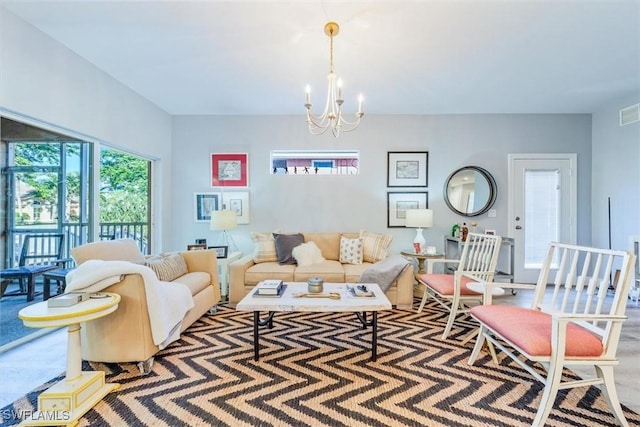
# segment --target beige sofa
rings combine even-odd
[[[122,297],[118,308],[113,314],[83,324],[81,331],[82,358],[87,361],[110,362],[139,362],[138,366],[143,374],[150,372],[154,355],[161,349],[153,342],[144,282],[141,274],[129,274],[123,276],[121,281],[107,287],[102,291],[117,293]],[[208,311],[214,312],[216,305],[220,300],[220,290],[218,277],[216,252],[212,250],[199,250],[180,253],[186,264],[187,273],[172,280],[187,285],[193,297],[194,305],[185,315],[180,332],[184,331],[190,325]],[[78,266],[89,259],[127,261],[144,264],[145,258],[138,248],[136,242],[130,239],[123,239],[90,243],[74,248],[70,253]]]
[[[318,232],[316,233],[301,233],[304,237],[304,242],[314,242],[321,251],[325,261],[316,264],[303,266],[295,265],[280,265],[277,261],[255,262],[256,254],[250,254],[230,264],[229,303],[233,307],[262,280],[271,279],[277,279],[285,281],[305,282],[312,277],[321,277],[326,282],[353,283],[357,282],[364,270],[374,264],[365,261],[360,264],[339,263],[340,255],[341,237],[352,239],[360,237],[360,233]],[[402,309],[411,309],[413,302],[413,295],[414,275],[413,268],[406,268],[385,292],[392,305]]]

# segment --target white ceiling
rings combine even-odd
[[[635,93],[640,99],[640,0],[614,0],[390,1],[191,1],[1,0],[2,5],[171,114],[304,114],[304,87],[308,83],[313,87],[312,99],[318,107],[324,102],[329,58],[329,39],[322,30],[328,20],[340,23],[340,33],[335,39],[335,70],[344,82],[345,112],[355,112],[359,92],[365,95],[365,114],[523,113],[591,113],[611,99]]]

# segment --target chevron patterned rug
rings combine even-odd
[[[261,358],[257,363],[253,359],[252,315],[222,306],[215,315],[205,316],[190,327],[179,340],[157,355],[151,375],[140,376],[134,364],[85,364],[85,368],[106,370],[108,381],[121,383],[120,390],[108,395],[81,419],[79,426],[300,426],[304,425],[355,426],[530,426],[542,392],[542,386],[508,359],[501,358],[497,367],[486,354],[473,367],[466,364],[473,344],[461,345],[461,340],[474,328],[471,323],[459,323],[450,339],[442,341],[440,337],[447,317],[442,309],[432,304],[422,312],[395,310],[379,313],[378,362],[370,362],[370,329],[364,330],[353,313],[276,313],[274,328],[261,333]],[[599,389],[590,387],[561,392],[547,422],[553,426],[616,426]],[[63,377],[58,377],[2,410],[34,410],[38,394]],[[630,424],[640,425],[640,416],[625,407],[625,413]]]

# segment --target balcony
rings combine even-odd
[[[21,290],[21,284],[16,280],[11,281],[0,279],[3,291],[0,300],[0,350],[11,347],[12,342],[20,342],[32,334],[38,335],[38,331],[24,327],[17,314],[20,309],[41,299],[43,288],[42,277],[36,279],[36,301],[27,302],[26,295],[10,296],[6,294]],[[14,267],[18,265],[24,239],[27,234],[38,234],[45,237],[38,246],[34,247],[30,254],[36,256],[45,253],[54,241],[47,243],[46,237],[52,233],[63,233],[65,238],[61,258],[70,258],[71,249],[88,242],[88,226],[77,224],[62,224],[62,230],[48,229],[33,227],[10,230],[8,234],[10,245],[6,268]],[[142,253],[149,253],[148,223],[139,222],[123,222],[119,223],[100,223],[98,231],[98,236],[95,240],[102,240],[128,238],[136,241]],[[52,293],[55,296],[56,290],[53,286]]]

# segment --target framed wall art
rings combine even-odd
[[[411,209],[424,209],[428,208],[428,192],[387,192],[387,199],[388,219],[387,228],[398,228],[405,227],[406,219],[406,210]]]
[[[249,209],[249,192],[224,192],[222,195],[222,203],[224,209],[236,212],[238,224],[248,224],[250,220]]]
[[[387,152],[387,187],[428,187],[428,152]]]
[[[222,202],[220,193],[194,193],[194,202],[195,222],[206,222],[210,221],[211,217],[210,212],[215,210],[219,210],[222,206]]]
[[[188,244],[187,247],[187,251],[198,250],[202,250],[207,249],[207,245],[205,244]]]
[[[248,187],[248,153],[211,153],[211,187]]]
[[[227,258],[228,254],[228,246],[209,246],[208,249],[212,249],[215,250],[217,258],[220,259]]]

